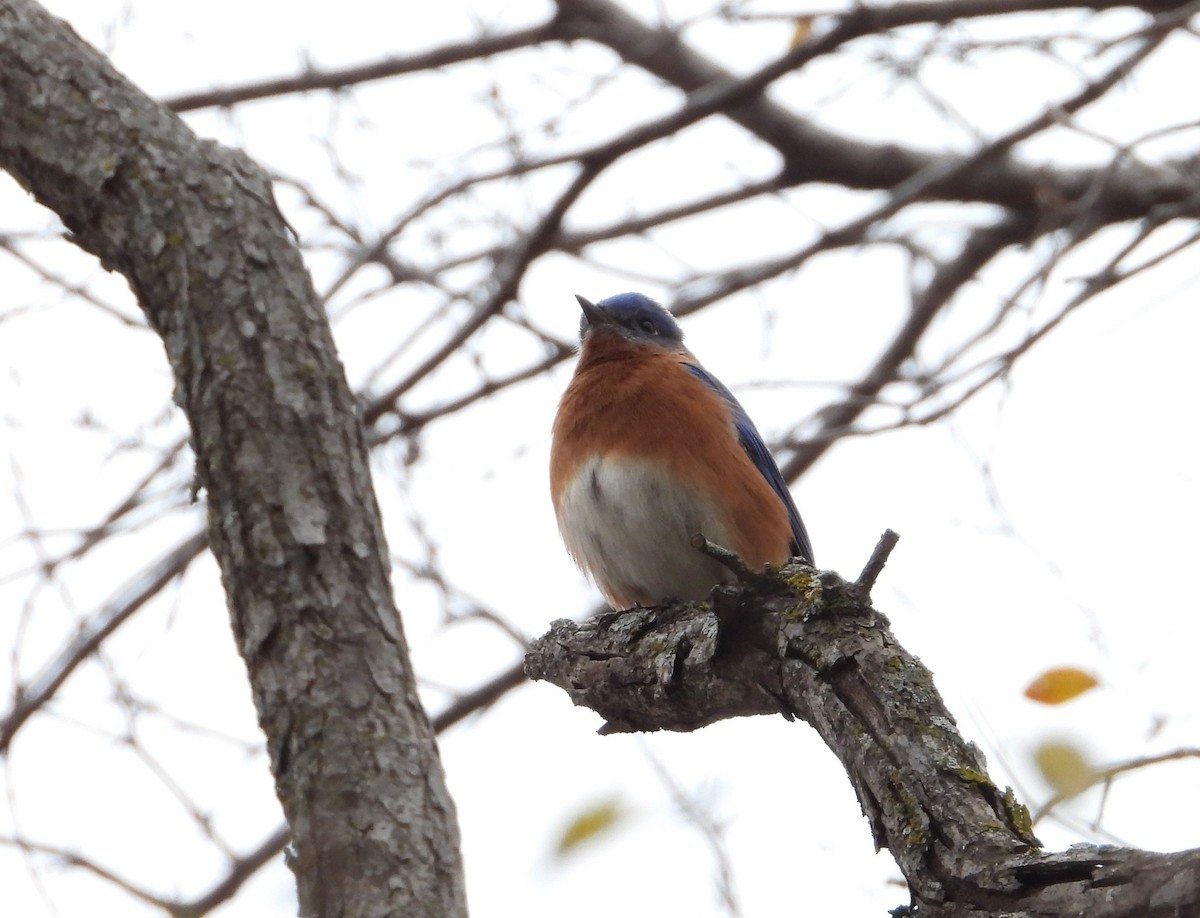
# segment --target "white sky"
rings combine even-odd
[[[903,535],[875,595],[902,642],[929,665],[965,732],[985,748],[996,779],[1034,806],[1048,795],[1029,755],[1047,737],[1069,737],[1102,763],[1197,744],[1197,603],[1190,588],[1197,538],[1197,266],[1184,257],[1087,305],[1021,363],[1006,387],[989,390],[944,424],[840,443],[794,490],[821,564],[853,577],[885,526]],[[596,717],[543,685],[524,687],[484,716],[450,730],[440,744],[461,820],[473,915],[526,916],[717,915],[710,851],[675,812],[647,757],[653,756],[725,821],[743,915],[878,915],[906,900],[888,854],[876,855],[844,773],[807,727],[769,718],[719,724],[691,736],[596,737]],[[69,529],[95,522],[154,456],[112,454],[109,434],[75,427],[84,410],[124,437],[143,427],[152,443],[169,443],[184,430],[180,417],[157,423],[172,388],[160,347],[150,333],[129,333],[87,304],[67,303],[9,260],[0,261],[1,310],[35,302],[50,308],[5,323],[0,339],[5,452],[0,539],[19,528],[11,495],[17,474],[41,527]],[[396,555],[420,557],[409,515],[423,513],[451,579],[532,635],[554,618],[584,613],[597,599],[562,552],[545,489],[549,423],[569,366],[428,431],[424,464],[405,474],[399,449],[376,457],[377,483]],[[187,5],[64,0],[47,3],[153,96],[175,93],[414,51],[467,33],[472,21],[464,7],[412,16],[363,0],[281,7],[258,0]],[[221,860],[193,838],[177,802],[110,735],[121,730],[102,668],[90,663],[70,683],[52,717],[27,724],[6,765],[0,830],[75,848],[134,878],[162,877],[163,892],[199,893],[221,874]],[[878,352],[904,311],[905,266],[894,252],[870,248],[822,259],[753,295],[684,323],[692,350],[737,393],[769,439],[828,400]],[[409,160],[448,158],[477,143],[478,86],[454,71],[357,90],[338,107],[321,95],[187,116],[197,132],[239,145],[280,173],[304,178],[376,231],[428,180]],[[131,684],[179,717],[258,743],[243,669],[234,652],[211,560],[115,638],[109,657]],[[796,204],[771,203],[731,215],[716,240],[709,225],[683,224],[660,235],[661,249],[624,242],[601,250],[608,273],[559,259],[538,268],[521,290],[528,314],[567,339],[578,323],[572,293],[598,298],[639,284],[620,272],[667,272],[764,253],[760,221],[794,219]],[[255,846],[280,819],[262,755],[161,727],[151,718],[145,743],[207,808],[237,851]],[[480,623],[444,628],[433,590],[398,576],[398,600],[432,711],[444,703],[436,685],[474,686],[519,658],[513,642]],[[837,96],[821,116],[839,129],[933,144],[947,129],[906,90],[891,94],[878,74],[851,80],[843,63],[824,62],[787,81],[788,98],[800,107]],[[1069,70],[1012,53],[970,67],[930,69],[945,97],[990,133],[1002,131],[1073,88]],[[202,517],[185,511],[147,530],[38,601],[37,618],[21,638],[25,676],[58,647],[70,625]],[[1200,845],[1195,761],[1122,779],[1105,804],[1104,828],[1122,841],[1159,850]],[[69,870],[44,870],[39,891],[21,858],[0,846],[5,915],[155,914]],[[1176,47],[1088,124],[1104,133],[1174,120],[1159,113],[1197,49]],[[346,315],[336,330],[349,377],[357,382],[395,345],[396,301],[388,299]],[[559,91],[608,66],[603,52],[581,46],[544,53],[544,87],[525,80],[510,91],[532,110],[554,111]],[[615,833],[562,865],[549,857],[557,830],[581,806],[615,795],[632,814]],[[629,203],[689,194],[689,172],[672,168],[672,144],[650,153],[664,163],[655,185],[613,183],[583,203],[596,223],[623,212]],[[739,69],[782,51],[786,26],[701,27],[689,38]],[[1020,694],[1044,667],[1068,664],[1096,671],[1105,686],[1063,708],[1039,708]],[[278,863],[218,914],[226,918],[294,913],[290,876]],[[1010,262],[990,271],[937,330],[947,341],[986,309],[1014,272]],[[649,117],[672,101],[631,78],[608,89],[614,119]],[[774,162],[760,151],[722,146],[735,132],[704,126],[729,175],[769,173]],[[7,178],[0,181],[0,230],[53,225]],[[1030,321],[1071,295],[1105,239],[1052,275]],[[114,299],[122,284],[61,245],[61,271]],[[475,3],[474,15],[505,28],[542,18],[538,3]],[[819,188],[801,199],[812,222],[836,223],[860,203]],[[0,642],[12,642],[28,583],[0,582]],[[474,377],[468,365],[448,367],[420,397],[434,403]],[[511,367],[521,343],[485,335],[482,361]],[[358,186],[338,184],[322,139],[331,131]],[[607,134],[613,126],[568,119],[567,148]],[[1095,161],[1102,147],[1064,134],[1057,141],[1081,162]],[[302,235],[317,226],[288,190],[279,198]],[[0,542],[0,577],[27,561],[19,545]],[[1051,847],[1083,837],[1051,821],[1038,832]],[[1067,809],[1082,826],[1094,817],[1098,797],[1091,793]],[[337,273],[335,257],[311,259],[319,290]],[[1100,20],[1115,35],[1131,21],[1116,13]],[[514,219],[528,217],[530,202],[513,194]],[[930,245],[947,243],[931,220]],[[979,471],[988,463],[994,502]]]

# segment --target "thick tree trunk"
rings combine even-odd
[[[28,0],[0,0],[0,164],[64,221],[78,244],[127,277],[150,323],[162,337],[176,381],[176,399],[191,421],[198,481],[206,492],[212,548],[220,564],[239,648],[246,662],[291,838],[302,914],[313,916],[464,916],[465,896],[454,811],[427,719],[419,702],[401,625],[389,587],[389,565],[359,425],[323,311],[276,205],[266,173],[241,154],[195,137],[181,120],[135,89],[68,28]]]

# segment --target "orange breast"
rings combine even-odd
[[[630,458],[661,463],[674,478],[707,497],[723,515],[727,547],[753,567],[785,562],[789,557],[790,529],[786,508],[738,443],[731,412],[725,402],[682,365],[691,355],[674,353],[651,345],[637,345],[610,334],[593,334],[586,344],[575,375],[561,401],[554,425],[551,459],[551,488],[557,512],[563,491],[592,457]],[[679,549],[695,553],[690,544]]]

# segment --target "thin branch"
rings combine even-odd
[[[184,571],[208,546],[207,531],[198,531],[143,571],[135,581],[124,588],[98,612],[91,619],[84,630],[69,642],[29,685],[18,687],[12,708],[0,721],[0,754],[7,752],[12,739],[23,724],[49,701],[75,669],[100,646],[104,639]]]
[[[862,590],[866,596],[870,596],[872,590],[889,557],[899,540],[900,536],[891,529],[887,529],[881,536],[873,550],[871,555],[855,583]]]
[[[914,352],[919,341],[950,298],[986,264],[1007,247],[1024,239],[1034,224],[1029,218],[1010,215],[995,224],[972,233],[957,257],[941,266],[912,307],[906,320],[876,362],[850,390],[845,398],[819,411],[819,430],[816,435],[807,438],[780,467],[786,480],[795,480],[816,462],[834,441],[828,434],[832,431],[848,429],[886,386],[895,379],[900,367]]]
[[[550,41],[558,37],[557,20],[551,19],[539,25],[499,35],[482,35],[463,42],[404,57],[391,57],[373,63],[326,71],[310,70],[300,75],[197,92],[166,99],[162,104],[179,113],[215,106],[226,107],[248,101],[319,90],[343,90],[351,86],[407,74],[423,72],[459,63],[477,60]]]
[[[733,864],[725,840],[725,828],[715,816],[684,790],[657,757],[653,755],[648,746],[644,746],[643,751],[659,781],[668,792],[674,804],[687,822],[698,830],[711,851],[717,869],[716,884],[717,895],[726,913],[733,918],[738,918],[741,912],[735,889]]]
[[[1158,13],[1175,9],[1183,5],[1182,0],[1090,0],[910,0],[904,4],[867,6],[878,30],[886,30],[921,24],[948,24],[962,20],[1025,13],[1038,13],[1064,10],[1087,9],[1098,11],[1121,8],[1142,10],[1149,13]],[[779,13],[747,13],[732,9],[727,15],[729,19],[739,21],[795,21],[795,14]],[[835,17],[845,15],[843,8],[830,8],[825,10],[816,9],[805,14],[815,18]]]
[[[0,236],[0,250],[6,251],[15,259],[39,277],[60,289],[66,295],[75,297],[90,304],[125,327],[142,330],[147,330],[144,322],[140,316],[127,314],[96,296],[83,285],[70,281],[63,276],[44,267],[15,244],[13,240],[4,236]]]
[[[52,858],[67,866],[81,868],[103,880],[107,881],[141,902],[169,911],[171,910],[171,903],[122,877],[111,870],[76,852],[60,847],[11,836],[0,836],[0,844],[20,850],[28,854],[37,854]]]
[[[164,106],[181,113],[217,106],[230,107],[244,102],[322,90],[341,91],[361,84],[487,58],[564,38],[556,17],[541,24],[501,35],[486,35],[406,57],[390,57],[371,63],[327,70],[310,69],[301,74],[188,93],[163,100]],[[1156,14],[1181,7],[1179,0],[1145,0],[1136,3],[1125,0],[1023,0],[1017,3],[1010,0],[920,0],[899,5],[859,7],[869,18],[868,30],[878,32],[920,24],[945,24],[955,21],[1017,13],[1051,12],[1056,10],[1133,8]],[[777,18],[794,20],[794,15],[733,13],[727,18],[750,21]],[[808,13],[812,18],[844,18],[843,9]]]
[[[1068,792],[1059,792],[1039,807],[1032,817],[1034,824],[1042,820],[1057,807],[1091,787],[1102,785],[1107,793],[1113,782],[1118,777],[1156,765],[1168,762],[1192,759],[1200,759],[1200,748],[1190,748],[1186,747],[1155,755],[1140,757],[1095,770],[1084,787],[1075,788]]]
[[[928,424],[941,419],[987,387],[1010,372],[1017,360],[1028,352],[1079,308],[1097,295],[1110,289],[1118,281],[1131,277],[1190,246],[1200,237],[1199,233],[1142,264],[1123,272],[1118,271],[1119,264],[1140,245],[1154,228],[1161,224],[1162,219],[1149,221],[1148,227],[1132,241],[1124,246],[1085,282],[1081,290],[1061,307],[1056,314],[1025,335],[1019,343],[960,372],[954,382],[977,374],[976,378],[952,399],[913,419],[914,424]],[[928,400],[931,394],[925,394],[912,407]]]
[[[945,169],[945,174],[922,192],[931,199],[986,202],[1025,212],[1039,212],[1048,190],[1065,202],[1075,202],[1095,184],[1096,170],[1056,170],[1026,165],[998,154],[978,163],[974,153],[964,158],[940,155],[892,143],[870,143],[828,131],[759,93],[776,78],[877,29],[903,24],[908,3],[882,8],[858,6],[833,20],[830,29],[741,80],[690,48],[677,33],[647,26],[610,0],[558,0],[560,10],[580,36],[604,43],[625,60],[690,94],[688,105],[663,120],[675,130],[694,122],[686,116],[693,106],[709,115],[719,112],[777,150],[798,182],[833,182],[851,189],[874,190],[896,188],[931,170]],[[1190,183],[1160,170],[1131,167],[1109,186],[1097,207],[1109,220],[1137,218],[1153,205],[1192,199],[1195,193]],[[1155,47],[1172,30],[1184,26],[1199,7],[1194,0],[1183,7],[1173,3],[1144,32]],[[1084,90],[1101,94],[1113,85],[1103,78]],[[1024,138],[1015,137],[998,145],[996,154]],[[949,16],[955,4],[946,2],[938,7]],[[961,168],[965,160],[975,163],[968,169]],[[1126,75],[1122,68],[1112,82]]]
[[[233,861],[227,873],[222,880],[202,895],[192,900],[171,902],[164,906],[172,918],[200,918],[234,897],[244,883],[265,866],[280,857],[290,837],[288,827],[284,825],[278,829],[250,853]]]
[[[568,210],[588,186],[620,155],[621,151],[608,154],[597,154],[585,160],[572,181],[543,216],[536,227],[513,248],[506,259],[497,266],[496,278],[489,293],[475,308],[472,315],[428,357],[404,378],[381,395],[362,413],[365,425],[371,425],[403,395],[455,353],[465,342],[514,297],[529,265],[550,246]]]

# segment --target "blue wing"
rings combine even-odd
[[[814,564],[814,555],[809,538],[787,485],[774,460],[750,418],[731,392],[718,380],[701,367],[690,363],[684,363],[685,368],[723,398],[731,408],[740,444],[753,463],[782,501],[788,513],[793,539],[791,549],[793,555]]]

